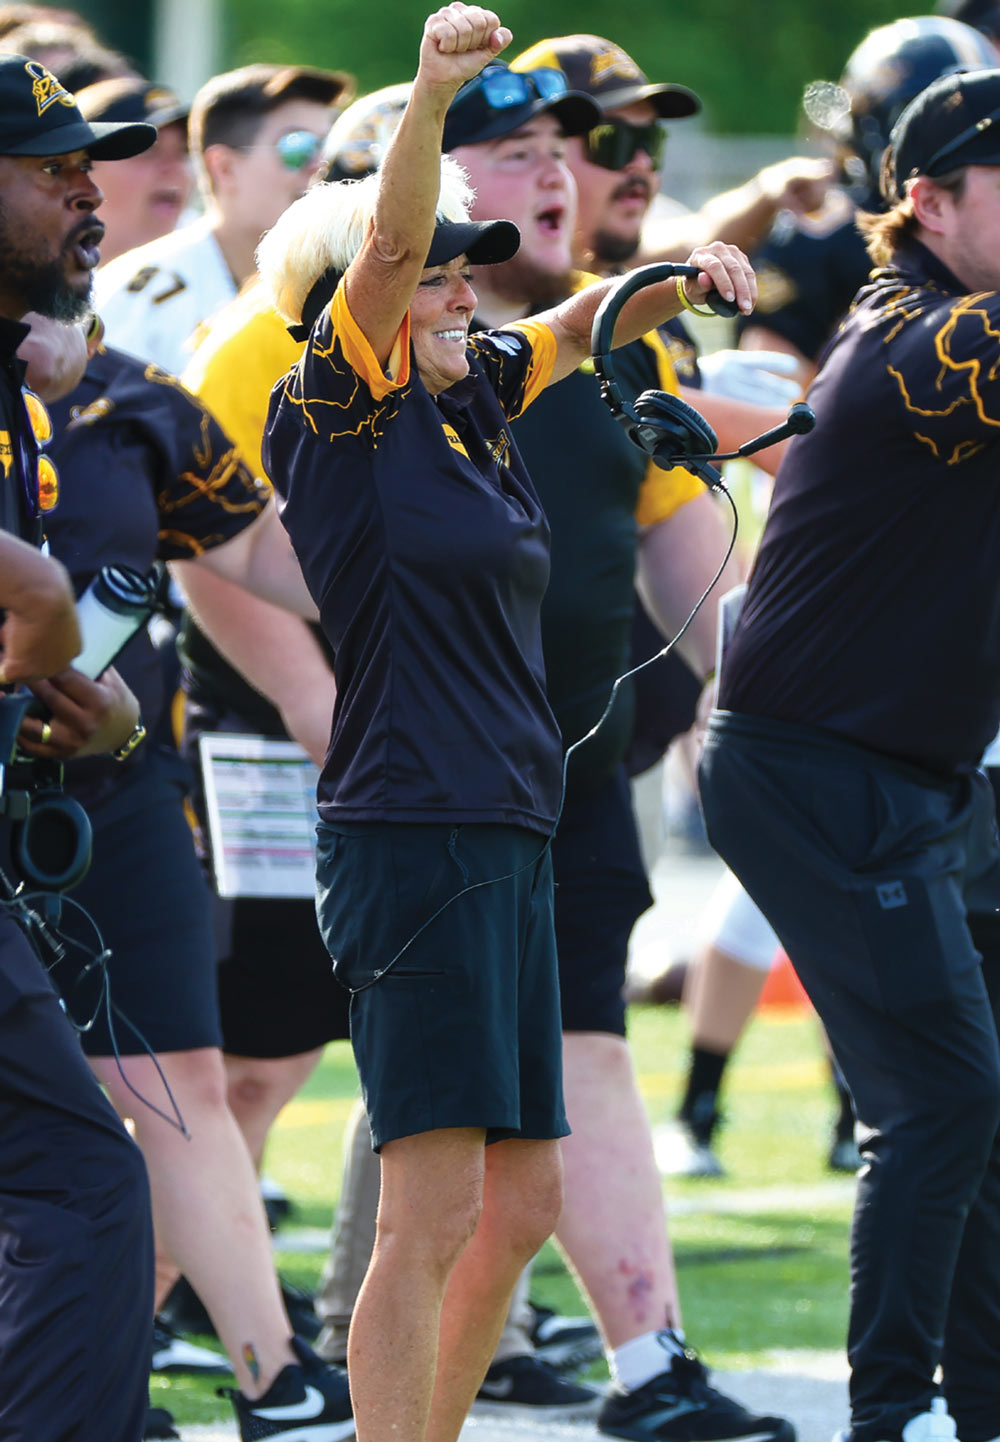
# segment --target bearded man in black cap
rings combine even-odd
[[[720,707],[711,720],[700,773],[709,837],[767,916],[791,956],[824,1024],[866,1129],[852,1242],[850,1442],[926,1442],[935,1437],[984,1442],[1000,1434],[1000,1051],[998,1046],[1000,858],[992,793],[977,763],[1000,725],[1000,499],[996,484],[1000,450],[1000,250],[1000,69],[944,75],[913,100],[897,122],[881,175],[888,211],[863,221],[876,270],[829,349],[809,398],[818,419],[813,434],[793,440],[781,468],[742,615],[721,672]]]
[[[0,908],[0,1392],[0,1436],[137,1442],[145,1420],[152,1263],[150,1199],[142,1159],[96,1085],[40,962],[6,901]],[[92,161],[136,155],[156,140],[149,125],[89,124],[56,78],[24,55],[0,57],[0,477],[0,510],[4,657],[0,679],[7,683],[41,679],[66,666],[80,644],[63,570],[31,548],[42,542],[44,515],[57,498],[54,471],[39,475],[39,442],[48,421],[36,396],[26,399],[17,348],[29,332],[21,320],[28,311],[72,323],[86,316],[103,227],[94,214],[103,199],[90,174]],[[96,682],[66,670],[80,708],[78,755],[99,754],[120,747],[135,724],[135,699],[112,671]],[[5,767],[5,794],[0,804],[0,865],[7,897],[11,814],[25,767]],[[45,754],[53,724],[33,717],[22,723],[18,744],[25,753]]]

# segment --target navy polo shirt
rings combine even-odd
[[[808,398],[818,417],[813,433],[793,439],[782,464],[742,615],[721,679],[720,706],[724,709],[829,729],[865,746],[944,773],[976,763],[1000,722],[1000,293],[966,294],[960,282],[925,248],[914,241],[890,269],[875,272],[831,346]]]
[[[214,419],[174,377],[121,352],[108,349],[95,354],[75,391],[49,408],[55,432],[49,450],[60,471],[60,502],[45,522],[52,553],[67,567],[78,595],[105,563],[126,564],[145,573],[156,560],[188,560],[227,541],[255,520],[270,499],[270,489],[249,472]],[[154,733],[170,699],[164,695],[164,669],[145,629],[131,639],[115,665],[139,700],[144,723]],[[124,774],[122,765],[107,758],[84,758],[67,765],[68,787],[93,801]]]
[[[264,464],[286,502],[282,513],[335,655],[337,694],[331,741],[319,785],[319,810],[325,820],[500,822],[547,832],[555,821],[561,783],[560,738],[546,695],[538,613],[549,575],[547,520],[507,426],[533,399],[551,375],[556,343],[548,328],[531,322],[470,339],[470,375],[435,398],[426,392],[410,353],[407,317],[385,375],[351,314],[342,285],[316,327],[299,364],[273,391],[264,445]]]

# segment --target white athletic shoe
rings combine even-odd
[[[939,1396],[932,1400],[930,1410],[912,1417],[902,1428],[902,1442],[956,1442],[957,1432],[955,1421],[947,1412],[947,1404],[944,1398]],[[848,1442],[850,1435],[849,1429],[844,1429],[834,1435],[833,1442]]]

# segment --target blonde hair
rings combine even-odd
[[[257,266],[274,306],[288,323],[299,324],[303,305],[315,282],[331,267],[344,272],[360,250],[374,221],[380,180],[378,171],[361,179],[315,185],[287,209],[261,241],[256,252]],[[439,219],[455,222],[467,221],[475,197],[466,172],[451,156],[442,156],[440,186],[436,212]]]

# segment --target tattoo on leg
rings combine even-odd
[[[242,1349],[242,1356],[245,1364],[252,1378],[255,1383],[259,1381],[260,1373],[260,1363],[254,1346],[250,1343],[245,1343]]]

